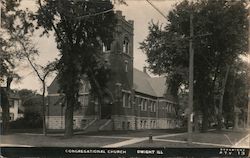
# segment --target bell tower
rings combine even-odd
[[[134,27],[133,29],[134,22],[131,20],[126,20],[121,11],[116,11],[116,16],[117,22],[116,27],[114,33],[114,38],[113,42],[109,45],[104,45],[103,50],[104,55],[109,66],[111,71],[111,75],[110,79],[107,84],[109,90],[112,94],[114,100],[111,105],[103,105],[102,109],[102,113],[107,113],[107,117],[114,115],[119,115],[125,113],[122,110],[122,92],[126,91],[128,93],[127,98],[129,97],[128,95],[132,92],[133,84],[133,33]]]
[[[110,64],[111,72],[112,77],[108,84],[109,86],[114,95],[117,85],[120,85],[122,89],[129,91],[131,91],[131,90],[133,86],[133,28],[134,22],[131,20],[126,21],[125,16],[123,16],[121,11],[116,11],[117,25],[115,29],[114,36],[114,40],[109,47],[111,48],[107,51],[103,51],[106,55],[107,62]]]

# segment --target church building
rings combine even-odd
[[[89,92],[91,87],[87,80],[83,80],[79,93],[79,101],[81,106],[74,111],[74,129],[86,130],[87,131],[110,130],[132,130],[155,129],[162,129],[175,128],[177,124],[176,108],[177,104],[169,94],[167,94],[167,86],[165,77],[152,77],[146,72],[146,68],[142,71],[141,71],[133,67],[134,60],[133,55],[133,28],[134,22],[131,20],[126,20],[121,11],[116,11],[117,20],[117,25],[113,42],[108,46],[103,46],[103,52],[107,61],[111,66],[112,78],[108,83],[108,89],[113,97],[113,101],[106,100],[105,105],[98,104],[98,101],[92,98]],[[65,109],[62,103],[64,95],[59,92],[59,85],[56,77],[48,88],[48,105],[46,117],[47,129],[64,129],[65,125],[64,115]]]

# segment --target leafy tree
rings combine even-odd
[[[248,96],[250,84],[249,67],[250,69],[249,64],[243,61],[241,60],[243,59],[238,59],[232,67],[230,73],[229,71],[228,81],[226,87],[226,96],[224,100],[227,102],[223,104],[223,115],[225,118],[226,125],[229,122],[234,122],[234,118],[233,116],[235,108],[239,108],[241,110],[240,119],[240,120],[244,122],[245,121],[247,116],[246,114],[248,107]]]
[[[205,132],[208,128],[209,116],[214,113],[215,105],[214,101],[215,95],[216,85],[221,84],[226,73],[227,65],[232,65],[239,56],[247,53],[247,30],[248,32],[247,13],[246,6],[244,1],[239,1],[232,3],[225,0],[217,0],[213,1],[205,0],[201,0],[194,2],[190,2],[185,0],[175,5],[173,10],[169,12],[166,25],[163,29],[160,24],[156,24],[152,23],[149,27],[149,35],[141,44],[141,49],[145,52],[148,57],[149,66],[153,73],[161,74],[166,73],[171,78],[170,87],[172,87],[174,92],[176,93],[178,88],[182,85],[188,86],[187,71],[189,60],[189,47],[188,43],[190,31],[190,14],[193,14],[194,18],[193,20],[194,36],[193,42],[195,55],[194,62],[194,110],[196,113],[201,112],[203,116],[202,128]],[[221,91],[223,87],[219,87],[219,91]]]
[[[61,90],[65,95],[66,106],[65,119],[65,136],[69,137],[73,135],[73,111],[78,102],[78,95],[80,83],[83,74],[87,74],[88,78],[90,81],[93,92],[97,92],[100,100],[103,93],[100,80],[96,77],[102,72],[106,71],[105,62],[101,53],[102,44],[109,44],[113,39],[113,33],[116,21],[114,15],[112,3],[108,0],[101,1],[97,0],[89,1],[74,1],[62,0],[48,1],[38,0],[39,8],[37,12],[37,25],[44,28],[44,34],[53,31],[61,57],[57,66],[59,72],[58,76]]]
[[[14,70],[15,66],[16,68],[17,60],[15,59],[20,59],[18,47],[15,45],[16,37],[12,34],[16,32],[21,32],[25,34],[33,30],[30,30],[31,25],[26,21],[27,12],[20,10],[19,5],[19,3],[15,0],[2,0],[1,3],[1,18],[0,43],[0,70],[1,68],[0,74],[0,78],[1,84],[5,82],[6,84],[6,88],[1,87],[1,94],[2,100],[1,107],[3,111],[2,113],[3,117],[2,130],[2,134],[3,134],[7,133],[8,129],[9,119],[9,104],[8,100],[9,96],[10,86],[14,78],[20,78]]]
[[[43,105],[42,95],[39,94],[35,91],[34,91],[27,89],[20,89],[22,90],[18,90],[18,93],[21,99],[22,105],[24,109],[24,112],[29,112],[40,113],[38,114],[42,115],[42,111],[41,109]]]
[[[17,43],[19,44],[21,53],[20,53],[23,58],[26,59],[38,78],[42,84],[42,106],[41,112],[43,120],[43,134],[45,135],[47,134],[46,127],[46,104],[45,98],[46,88],[46,80],[49,75],[56,70],[56,65],[58,61],[56,60],[52,62],[49,62],[46,66],[42,66],[37,64],[36,63],[35,57],[40,54],[39,53],[38,49],[35,46],[31,41],[30,38],[30,36],[20,34],[17,36],[21,36],[22,37],[18,37]]]

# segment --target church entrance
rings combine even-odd
[[[112,111],[111,106],[113,104],[103,104],[101,108],[101,119],[111,119],[111,109]]]

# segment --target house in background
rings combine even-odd
[[[106,96],[104,96],[105,104],[103,105],[98,104],[98,100],[96,99],[89,93],[91,88],[88,80],[84,79],[82,81],[82,85],[79,92],[79,100],[81,107],[75,110],[74,115],[74,128],[88,131],[107,130],[129,130],[152,129],[161,129],[176,128],[177,122],[175,108],[177,104],[167,92],[166,77],[155,77],[153,78],[148,75],[144,67],[144,71],[140,71],[134,68],[133,47],[133,28],[134,22],[130,20],[126,21],[121,11],[117,11],[116,14],[118,21],[114,36],[115,34],[114,41],[108,45],[103,45],[103,53],[106,59],[106,62],[110,64],[112,77],[107,83],[110,94]],[[50,129],[64,129],[65,125],[65,106],[63,106],[63,102],[64,94],[58,92],[60,91],[57,76],[48,88],[48,104],[46,120],[47,128]]]
[[[14,121],[18,119],[19,118],[25,117],[24,116],[23,108],[22,106],[22,102],[20,97],[17,91],[13,90],[11,90],[9,94],[9,101],[10,107],[9,111],[10,115],[10,121]],[[2,109],[0,106],[0,119],[2,123]],[[3,88],[2,86],[1,88]],[[1,105],[1,101],[0,103]]]

